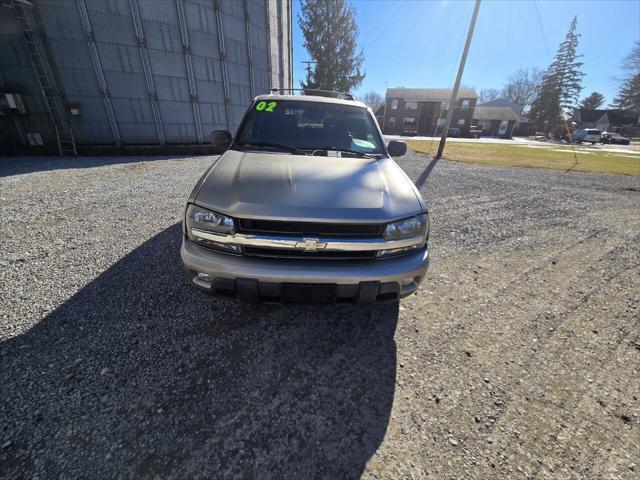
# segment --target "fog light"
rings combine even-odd
[[[200,280],[207,282],[211,282],[213,281],[213,277],[210,275],[202,272],[198,272],[197,274],[197,278]]]
[[[407,278],[402,280],[400,283],[401,287],[404,287],[412,284],[415,280],[412,276],[411,278]]]

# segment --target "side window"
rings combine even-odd
[[[392,99],[391,102],[391,109],[395,109],[394,110],[398,108],[398,99]]]
[[[411,117],[405,117],[403,120],[404,124],[411,124],[415,122],[415,118]]]
[[[395,127],[396,125],[396,118],[394,117],[390,117],[389,120],[389,126],[391,127]]]

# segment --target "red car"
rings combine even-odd
[[[481,135],[482,137],[483,131],[482,127],[476,126],[470,126],[465,132],[465,136],[469,138],[480,138]]]
[[[417,125],[415,122],[405,122],[403,126],[402,133],[400,133],[404,136],[415,136],[418,134],[418,130]]]

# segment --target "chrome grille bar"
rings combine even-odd
[[[232,235],[221,235],[194,228],[190,231],[194,236],[223,244],[282,249],[311,252],[316,251],[365,251],[398,249],[412,246],[421,243],[423,239],[418,237],[396,240],[386,240],[382,238],[319,238],[280,236],[262,236],[237,233]]]

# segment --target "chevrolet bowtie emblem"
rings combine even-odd
[[[325,248],[327,244],[318,240],[320,239],[314,238],[304,238],[302,242],[297,242],[296,247],[301,248],[308,252],[314,252],[320,249]]]

